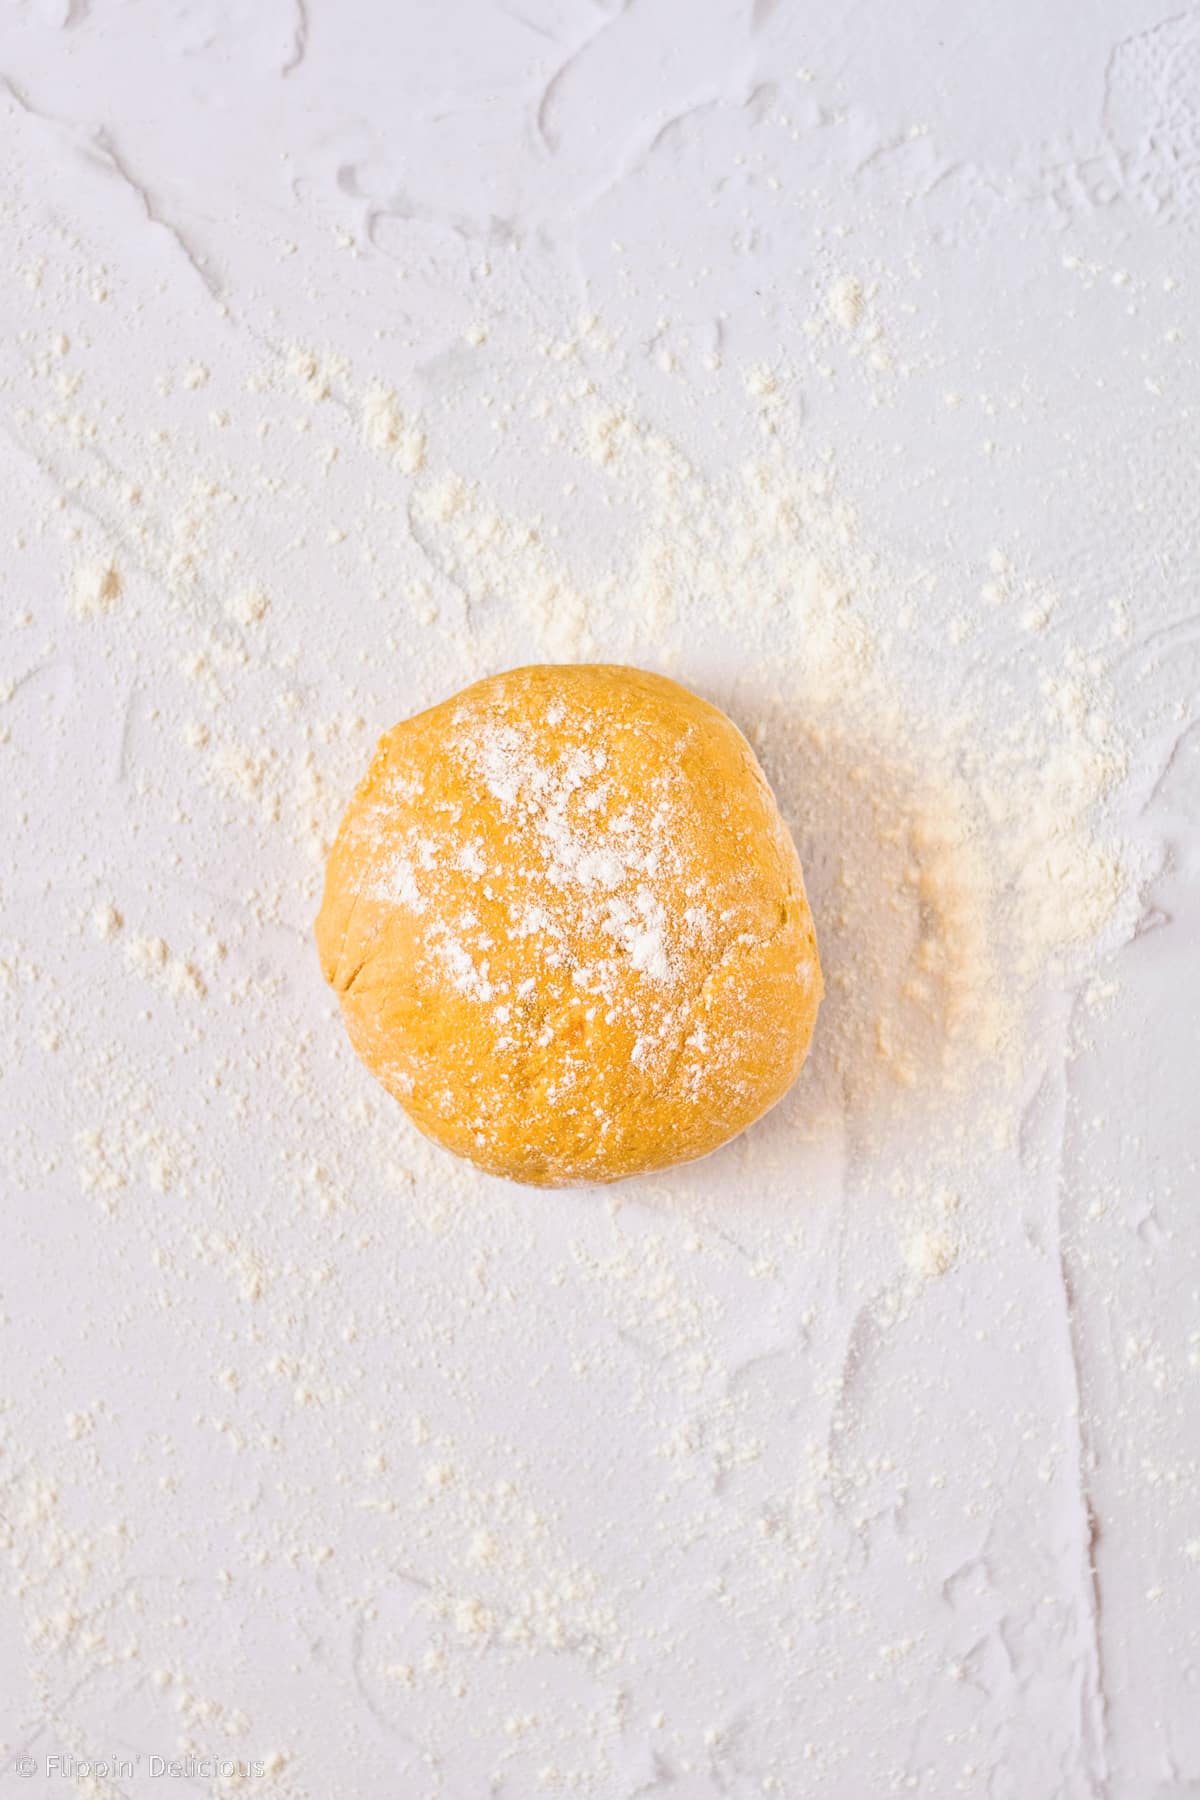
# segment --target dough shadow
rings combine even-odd
[[[747,703],[743,695],[728,708],[754,745],[799,851],[816,929],[826,988],[808,1061],[786,1098],[739,1143],[748,1157],[770,1163],[802,1143],[818,1145],[833,1136],[847,1149],[884,1143],[898,1129],[909,1132],[997,1050],[1003,1034],[993,949],[991,881],[964,790],[877,735],[849,728],[831,714],[803,716],[777,699]]]

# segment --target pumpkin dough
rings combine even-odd
[[[749,744],[723,713],[669,680],[627,667],[533,666],[490,677],[386,733],[342,823],[331,854],[316,934],[323,972],[338,994],[351,1041],[364,1062],[429,1137],[492,1173],[543,1186],[607,1182],[703,1156],[741,1131],[784,1095],[805,1059],[823,989],[814,932],[797,853]]]

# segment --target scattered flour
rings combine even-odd
[[[395,391],[380,386],[367,389],[362,402],[363,437],[371,448],[388,456],[402,473],[415,476],[425,467],[426,437],[421,425],[402,413]]]
[[[111,941],[121,931],[124,919],[114,904],[110,902],[98,904],[93,910],[90,916],[91,929],[96,937],[103,941]]]
[[[124,586],[122,578],[114,560],[103,559],[78,569],[73,578],[70,596],[71,609],[77,619],[88,620],[111,613],[116,609],[122,597]]]
[[[909,1239],[904,1248],[905,1261],[912,1272],[925,1281],[945,1275],[954,1267],[958,1254],[957,1246],[953,1238],[944,1231],[920,1230]]]
[[[248,586],[238,590],[229,597],[225,606],[226,615],[238,625],[247,628],[261,624],[270,610],[270,598],[260,587]]]
[[[863,321],[865,301],[862,286],[853,276],[841,275],[832,282],[826,292],[826,308],[831,319],[847,333],[853,333]]]

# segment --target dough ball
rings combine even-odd
[[[543,1186],[608,1182],[705,1155],[741,1131],[784,1095],[806,1058],[823,986],[798,855],[749,744],[724,714],[668,679],[626,667],[531,666],[486,679],[387,733],[347,811],[331,854],[316,934],[324,974],[337,992],[354,1049],[427,1136],[492,1173]]]

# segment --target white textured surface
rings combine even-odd
[[[151,1756],[258,1759],[243,1784],[191,1767],[191,1792],[415,1797],[988,1795],[993,1800],[1181,1800],[1200,1793],[1200,1243],[1196,1207],[1200,906],[1200,615],[1195,590],[1200,14],[1145,5],[703,3],[12,0],[0,21],[3,745],[5,1254],[0,1269],[0,1744],[7,1792],[155,1793]],[[348,1055],[309,940],[322,843],[379,730],[492,667],[581,653],[658,665],[727,706],[759,739],[808,865],[832,997],[802,1086],[758,1131],[702,1167],[612,1195],[536,1195],[476,1178],[423,1147]],[[961,1031],[942,1070],[948,1003],[893,1041],[876,1030],[913,930],[956,956],[968,1013],[988,980],[957,848],[936,880],[923,761],[949,773],[1008,772],[974,859],[1000,871],[987,916],[1042,906],[1019,984],[1024,1060],[1000,1069]],[[1058,944],[1039,817],[1038,718],[1061,750],[1064,678],[1084,684],[1068,761],[1118,745],[1095,827],[1142,877]],[[776,553],[730,494],[763,449],[821,477],[814,531],[842,575],[800,608],[807,551]],[[922,723],[863,742],[838,685],[873,659],[872,691]],[[132,1758],[134,1774],[50,1776],[51,1756]]]

